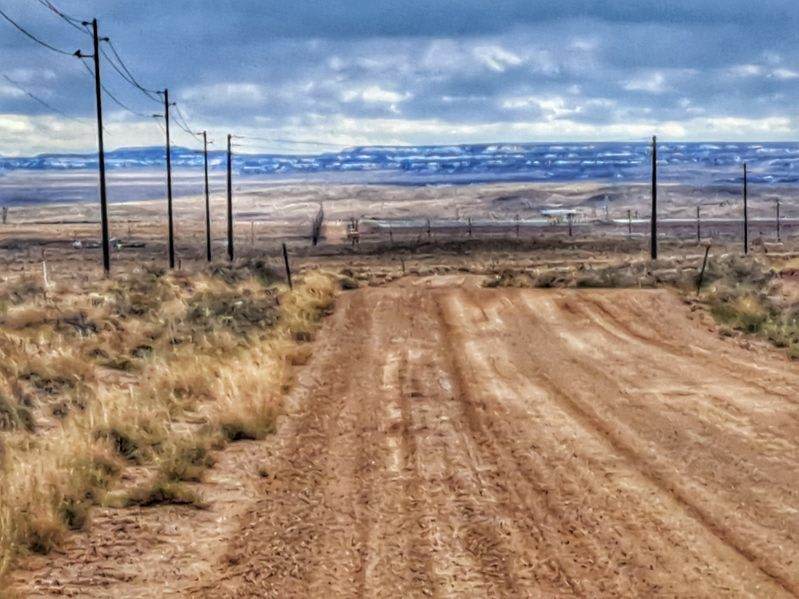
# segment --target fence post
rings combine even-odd
[[[520,235],[520,218],[518,214],[515,216],[516,230],[516,237],[518,238]]]
[[[780,201],[778,198],[776,201],[776,225],[777,241],[780,242],[781,238],[780,209]]]
[[[697,295],[699,294],[703,281],[705,271],[708,259],[710,248],[710,244],[707,244],[702,265],[697,281]]]
[[[697,236],[697,243],[701,243],[701,221],[700,206],[696,206],[696,214]]]
[[[472,222],[470,217],[466,220],[468,220],[468,236],[471,237],[472,235]]]
[[[288,254],[286,244],[282,242],[282,248],[287,279],[288,284],[291,290],[293,287],[291,272]]]
[[[429,240],[431,237],[431,223],[429,218],[427,218],[426,220],[427,236]]]
[[[631,238],[632,234],[632,224],[631,209],[627,209],[628,230],[628,238]]]
[[[572,225],[573,221],[573,217],[571,213],[569,213],[568,215],[567,213],[568,231],[568,236],[571,237],[573,236],[573,230]]]

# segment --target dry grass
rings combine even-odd
[[[689,288],[696,276],[696,263],[684,260],[655,261],[637,260],[635,261],[623,261],[603,266],[578,265],[532,268],[523,270],[513,269],[498,270],[489,268],[492,273],[483,284],[487,287],[592,288],[652,288],[660,286],[671,286],[683,288]]]
[[[153,480],[138,486],[125,493],[119,499],[110,503],[123,507],[149,507],[166,504],[191,506],[198,509],[207,509],[207,504],[199,493],[182,483],[158,477]]]
[[[185,482],[199,481],[214,461],[213,452],[229,441],[262,438],[273,431],[284,391],[291,384],[292,366],[308,358],[300,343],[310,339],[320,319],[332,305],[337,286],[335,277],[315,272],[301,274],[292,292],[275,283],[274,272],[266,263],[254,261],[237,268],[220,264],[199,275],[169,274],[147,269],[110,281],[61,288],[44,298],[31,280],[3,294],[7,303],[0,321],[0,351],[5,357],[0,369],[0,575],[22,551],[47,552],[60,543],[68,532],[89,526],[92,506],[105,502],[125,464],[139,464],[151,471],[151,481],[117,498],[121,505],[189,504],[200,508],[204,502]]]

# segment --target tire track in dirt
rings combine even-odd
[[[568,556],[567,562],[581,563],[580,582],[575,590],[581,595],[592,596],[610,593],[626,595],[650,594],[658,590],[658,584],[648,580],[648,576],[640,576],[640,580],[618,571],[613,564],[617,560],[623,563],[634,558],[636,543],[625,543],[624,539],[615,534],[611,540],[606,539],[605,554],[611,549],[611,555],[602,556],[603,552],[587,531],[580,536],[579,531],[584,528],[593,529],[601,523],[594,521],[581,524],[580,520],[575,520],[568,507],[573,502],[573,498],[567,497],[568,504],[560,507],[556,501],[547,502],[545,513],[539,511],[535,516],[536,521],[551,525],[556,533],[547,536],[561,541],[550,545],[547,552],[554,558]],[[510,484],[523,484],[519,480],[526,480],[530,487],[536,487],[527,496],[548,498],[565,487],[571,487],[575,495],[584,494],[586,480],[575,481],[574,476],[556,476],[563,471],[563,465],[551,462],[535,465],[535,459],[529,454],[520,456],[511,450],[516,460],[514,472],[509,470],[506,478]],[[528,434],[523,427],[513,429],[508,423],[530,421],[526,414],[516,412],[508,418],[498,418],[488,426],[495,428],[498,438],[504,438],[509,447]],[[484,368],[474,361],[475,355],[469,355],[468,364],[475,375],[467,379],[468,386],[480,388],[477,379],[488,380],[492,378],[484,369],[492,367],[498,352],[485,360]],[[464,328],[469,329],[468,317],[461,312],[450,316],[448,320],[459,321]],[[613,555],[613,547],[627,544],[627,550],[621,549]],[[494,378],[503,378],[507,373],[494,371]],[[477,312],[480,308],[475,307],[475,323],[479,321]],[[650,574],[643,571],[646,566],[642,565],[638,569],[644,574]],[[574,463],[570,462],[568,467],[573,469]],[[453,338],[458,334],[453,330]],[[536,442],[540,443],[541,439],[537,437]]]
[[[737,387],[742,391],[739,397],[726,397],[716,392],[686,393],[683,399],[691,402],[684,408],[675,409],[672,405],[663,405],[662,410],[677,416],[684,424],[678,432],[683,440],[679,444],[682,451],[691,444],[692,428],[724,443],[725,451],[713,454],[713,469],[712,476],[717,496],[729,494],[729,502],[757,507],[758,523],[778,529],[782,526],[786,505],[783,497],[793,494],[793,488],[785,474],[799,475],[795,436],[799,434],[793,402],[783,403],[781,392],[764,396],[753,393],[751,386],[745,384]],[[637,370],[637,377],[654,381],[665,372],[672,372],[672,380],[681,380],[687,389],[713,388],[724,389],[728,384],[728,379],[718,374],[714,364],[703,364],[702,378],[696,376],[695,361],[678,361],[674,363],[658,364],[657,369],[651,369],[644,360]],[[752,408],[776,400],[776,405],[788,409],[779,411],[793,417],[784,420],[777,430],[770,419],[763,421],[759,417],[761,410]],[[601,332],[610,335],[608,324],[601,322],[590,308],[603,300],[593,297],[581,312],[598,325]],[[614,384],[620,389],[624,383],[634,388],[636,384],[634,377],[624,373],[624,365],[614,366]],[[738,486],[742,469],[755,481],[769,483],[765,485]],[[639,347],[643,356],[647,353],[647,345],[636,342],[632,346]],[[779,467],[775,468],[770,462],[772,455],[780,459]],[[614,352],[612,338],[601,344]],[[630,420],[625,414],[619,414],[619,420]],[[606,380],[606,376],[598,374],[598,380]],[[651,420],[655,416],[647,413],[646,418]],[[783,378],[788,378],[790,374],[784,373]],[[751,413],[744,412],[747,406]]]
[[[317,340],[315,354],[300,375],[274,438],[265,441],[269,477],[260,484],[261,494],[235,522],[235,533],[209,548],[208,572],[200,581],[176,571],[170,587],[186,597],[501,597],[610,596],[773,597],[799,595],[799,502],[796,448],[798,408],[784,396],[799,385],[799,370],[787,364],[776,391],[749,375],[775,372],[771,354],[751,353],[722,342],[674,307],[679,300],[665,292],[474,289],[448,285],[371,288],[344,294]],[[112,568],[106,575],[108,596],[123,588],[124,571]],[[151,583],[139,596],[162,596],[165,587]],[[725,363],[752,362],[732,378]]]
[[[575,393],[575,385],[567,383],[564,378],[548,375],[542,378],[548,385],[549,392],[572,410],[575,416],[607,438],[617,451],[624,455],[664,492],[674,497],[692,515],[722,541],[787,591],[795,594],[799,593],[799,583],[793,578],[794,572],[777,562],[766,560],[750,545],[758,545],[758,523],[754,521],[737,522],[739,528],[743,525],[743,532],[727,525],[736,519],[731,512],[719,514],[716,497],[699,485],[690,484],[674,475],[674,468],[668,468],[650,452],[640,452],[634,448],[646,445],[618,419],[611,424],[598,411],[596,407],[587,407],[579,392]],[[602,389],[598,396],[609,397],[621,394],[616,382],[611,380],[608,375],[590,361],[572,357],[576,371],[588,374],[596,389]],[[553,339],[557,334],[556,326],[560,326],[561,321],[547,322],[539,318],[530,303],[526,303],[530,315],[537,320],[536,324],[542,337]],[[551,347],[542,357],[549,372],[557,372],[557,366],[565,357]],[[572,307],[563,308],[572,313]]]
[[[607,297],[596,297],[580,304],[580,308],[610,334],[631,338],[648,347],[654,346],[677,359],[692,361],[697,358],[698,348],[693,343],[693,339],[684,335],[683,327],[672,321],[673,313],[683,307],[672,304],[667,314],[659,313],[660,318],[652,320],[651,314],[644,310],[639,302],[632,302],[627,312],[622,314],[609,302]],[[738,381],[741,387],[750,387],[756,392],[779,396],[790,403],[799,404],[795,397],[790,391],[791,387],[795,388],[797,381],[796,377],[787,377],[784,371],[769,365],[765,367],[760,363],[756,368],[750,360],[737,359],[734,354],[730,355],[729,347],[718,340],[713,340],[712,349],[704,350],[729,356],[731,362],[716,360],[707,363],[708,367]],[[611,326],[602,325],[592,309],[597,310],[611,321]],[[790,386],[784,391],[777,389],[774,384],[776,378]],[[640,326],[641,322],[651,322],[650,334],[642,331]],[[770,377],[769,384],[764,384],[760,379]]]

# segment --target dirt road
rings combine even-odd
[[[185,596],[360,597],[744,596],[769,597],[799,595],[799,370],[776,352],[759,348],[745,350],[738,341],[719,338],[675,295],[667,291],[490,290],[467,286],[369,288],[345,294],[320,338],[316,355],[303,373],[273,444],[260,497],[246,511],[208,574],[181,587]]]
[[[554,291],[408,287],[363,290],[343,297],[326,339],[284,426],[265,497],[243,518],[241,535],[231,539],[222,573],[202,585],[208,595],[339,596],[551,596],[555,595],[776,596],[799,593],[797,405],[798,371],[770,353],[747,352],[689,321],[689,308],[667,291]]]

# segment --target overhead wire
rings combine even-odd
[[[131,108],[122,102],[111,92],[108,89],[104,84],[101,84],[101,88],[104,93],[116,104],[121,108],[127,111],[136,116],[143,118],[148,118],[148,115],[135,110]],[[94,77],[94,74],[90,67],[84,62],[82,62],[83,66],[92,77]]]
[[[92,35],[83,24],[84,20],[72,17],[59,9],[53,3],[48,0],[37,0],[41,5],[48,9],[66,22],[71,26],[84,34],[91,36]]]
[[[0,15],[13,26],[30,39],[42,46],[52,51],[63,55],[74,56],[75,52],[70,52],[56,47],[41,39],[24,28],[11,18],[7,13],[0,9]]]
[[[163,93],[159,90],[150,89],[144,86],[137,80],[129,69],[111,40],[109,39],[107,42],[110,49],[119,64],[119,68],[104,49],[100,50],[115,70],[129,83],[135,87],[150,99],[156,102],[162,101],[157,95]]]
[[[198,141],[202,141],[202,137],[196,132],[192,130],[185,116],[178,105],[174,104],[176,114],[175,118],[175,122],[178,126],[181,129],[190,135]]]
[[[6,75],[2,75],[1,77],[24,94],[49,110],[58,114],[68,119],[83,123],[82,119],[70,115],[52,105],[24,87],[23,86]]]

